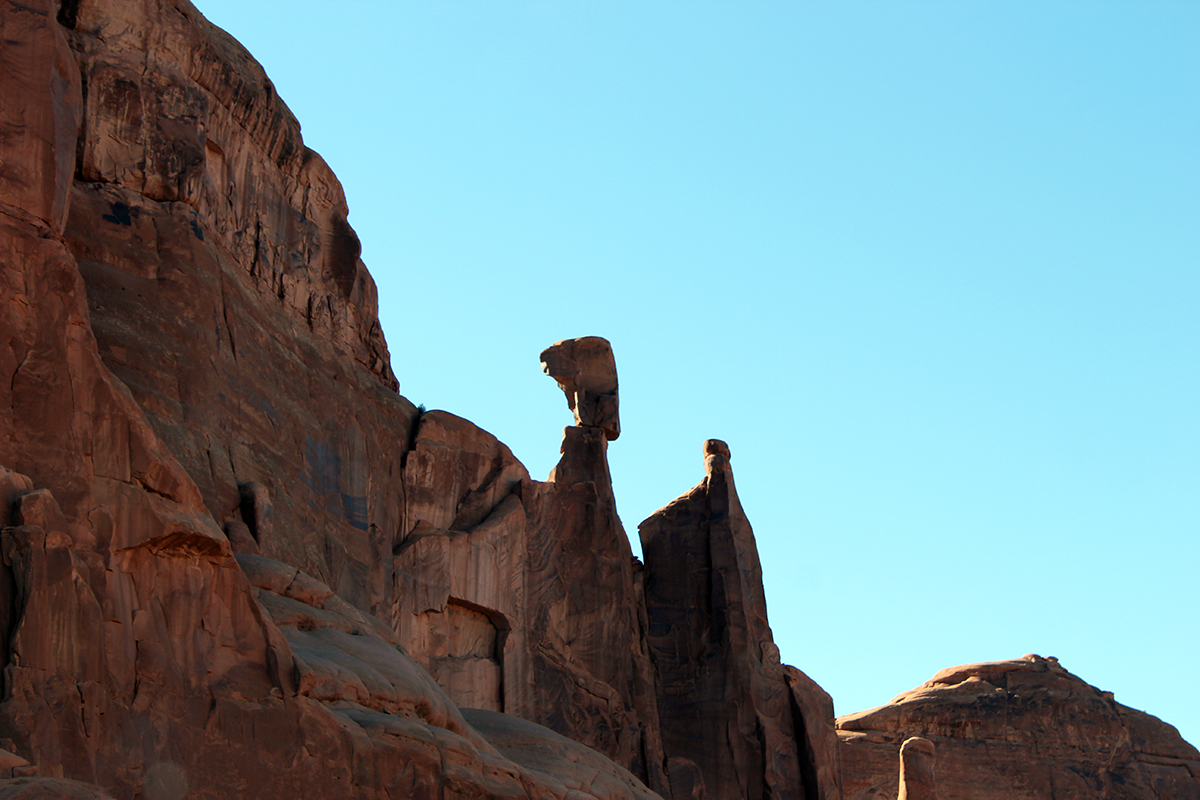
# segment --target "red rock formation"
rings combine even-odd
[[[601,427],[610,441],[618,438],[620,430],[618,404],[618,382],[614,358],[609,341],[599,337],[585,337],[576,339],[559,341],[541,353],[542,369],[557,381],[566,396],[570,410],[574,412],[577,427]]]
[[[735,494],[725,446],[709,442],[706,481],[643,524],[647,569],[633,560],[612,493],[606,447],[620,435],[617,373],[610,345],[598,336],[558,342],[541,355],[575,415],[550,480],[535,482],[503,443],[445,411],[422,413],[399,394],[341,187],[319,156],[305,148],[296,122],[250,54],[183,0],[0,0],[0,624],[0,797],[85,797],[650,798],[656,790],[676,798],[840,798],[839,754],[829,697],[798,670],[781,664],[769,632],[754,538]],[[1194,797],[1195,751],[1165,735],[1156,721],[1110,703],[1106,718],[1071,681],[1044,690],[1081,722],[1062,736],[1028,722],[1052,746],[1041,763],[1032,758],[1016,709],[1026,696],[1009,668],[1002,742],[976,774],[1003,787],[1013,763],[1033,763],[1052,785],[1153,786],[1160,796]],[[879,728],[845,734],[856,792],[894,791],[898,722],[881,711]],[[969,779],[954,753],[992,735],[988,693],[938,717],[922,729],[948,757],[948,795]],[[950,675],[931,696],[974,697]],[[887,754],[889,778],[874,778],[879,754]]]
[[[106,367],[131,391],[157,435],[188,473],[216,520],[246,522],[262,553],[298,565],[365,609],[386,614],[391,602],[390,549],[402,526],[403,492],[399,478],[417,410],[397,394],[377,319],[375,285],[360,262],[341,187],[321,158],[303,146],[298,125],[260,68],[236,42],[206,21],[189,3],[79,2],[71,38],[86,91],[78,164],[64,236],[86,282],[92,325]],[[258,499],[244,504],[245,486],[257,486]],[[270,521],[245,515],[254,508],[270,511]]]
[[[616,512],[607,462],[607,444],[618,428],[615,362],[609,344],[596,336],[555,345],[542,354],[556,365],[550,373],[563,385],[582,425],[565,428],[561,460],[547,482],[533,482],[505,446],[465,421],[439,411],[421,418],[405,468],[406,533],[396,546],[394,625],[419,659],[459,703],[531,719],[602,752],[658,790],[664,787],[654,688],[641,628],[631,549]]]
[[[901,695],[885,706],[838,718],[846,799],[895,798],[897,790],[896,761],[901,741],[912,736],[925,737],[937,746],[937,791],[941,800],[1083,800],[1087,798],[1127,798],[1131,800],[1195,800],[1200,797],[1200,753],[1181,738],[1174,728],[1151,716],[1115,702],[1110,693],[1100,691],[1063,669],[1056,660],[1030,655],[1018,660],[969,665],[943,670],[922,686]]]
[[[5,2],[1,5],[6,69],[0,73],[2,194],[0,198],[0,424],[1,622],[6,662],[0,731],[9,752],[0,754],[0,797],[102,796],[78,781],[101,785],[114,796],[647,797],[646,789],[598,754],[565,750],[553,777],[502,756],[407,654],[392,629],[365,612],[393,610],[392,549],[404,532],[403,468],[416,413],[394,388],[373,309],[373,288],[360,263],[337,183],[315,155],[303,149],[295,124],[252,59],[184,2]],[[533,741],[553,741],[553,734],[528,724],[520,729]],[[222,527],[248,552],[236,561]]]
[[[919,737],[913,737],[904,741],[900,749],[899,791],[897,796],[898,800],[937,800],[935,773],[935,747],[929,740]]]
[[[185,4],[162,3],[152,14],[98,2],[81,5],[73,34],[88,94],[80,165],[66,235],[86,283],[93,325],[106,365],[132,392],[158,435],[180,461],[238,549],[295,565],[326,582],[354,605],[388,620],[459,703],[521,714],[596,747],[645,778],[658,754],[637,624],[628,544],[616,517],[602,444],[578,427],[563,470],[584,475],[568,485],[533,484],[505,447],[469,423],[438,412],[422,416],[397,394],[376,318],[374,285],[361,263],[339,184],[318,156],[303,147],[297,125],[255,62]],[[579,409],[613,438],[618,430],[614,362],[603,340],[592,339],[565,358],[578,389]],[[589,580],[568,597],[561,587],[570,574]],[[499,546],[505,558],[489,562]]]
[[[639,526],[645,561],[644,593],[649,629],[648,639],[657,674],[663,747],[669,756],[671,786],[676,798],[707,796],[713,798],[839,798],[837,755],[832,724],[832,701],[797,669],[782,666],[767,621],[761,571],[753,532],[737,497],[726,443],[710,439],[704,445],[706,477],[696,488],[664,507]]]

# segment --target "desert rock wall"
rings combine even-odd
[[[567,746],[534,724],[503,740],[516,761],[500,754],[409,655],[389,619],[396,605],[392,550],[408,535],[403,474],[419,415],[394,389],[374,317],[373,287],[361,267],[336,180],[299,141],[298,129],[248,56],[185,3],[6,3],[0,9],[6,43],[2,90],[0,232],[3,344],[0,348],[0,525],[0,607],[6,667],[0,726],[5,796],[101,796],[64,778],[101,785],[114,797],[292,795],[299,797],[652,797],[631,774],[592,751]],[[478,528],[514,493],[510,484],[459,515],[461,497],[449,495],[450,521]],[[212,175],[233,176],[221,201]],[[501,738],[510,723],[503,717],[488,724]]]
[[[261,550],[319,576],[363,608],[385,613],[391,601],[390,549],[403,524],[402,469],[417,411],[398,395],[377,319],[374,283],[361,263],[340,185],[321,159],[303,146],[299,126],[260,68],[239,44],[207,22],[189,3],[144,1],[132,3],[80,2],[66,31],[77,59],[84,101],[76,170],[65,237],[86,282],[92,324],[105,364],[131,391],[159,436],[183,464],[216,520],[249,522]],[[271,525],[241,519],[241,487],[252,482],[265,488]]]
[[[645,565],[634,559],[613,495],[606,453],[620,433],[616,357],[602,337],[561,340],[540,355],[574,415],[550,479],[536,482],[501,441],[453,413],[418,409],[400,394],[377,316],[376,287],[362,263],[343,191],[255,60],[185,0],[0,0],[0,667],[0,797],[247,797],[457,798],[862,800],[905,796],[1200,798],[1200,756],[1163,722],[1121,706],[1044,658],[954,669],[882,708],[834,721],[831,698],[799,670],[781,663],[771,635],[753,531],[740,505],[725,443],[708,441],[704,481],[641,524]],[[901,789],[898,752],[915,736],[908,773]]]

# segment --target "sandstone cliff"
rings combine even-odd
[[[770,633],[754,536],[738,500],[725,444],[709,440],[702,483],[639,526],[647,564],[634,560],[613,496],[606,449],[620,434],[617,369],[609,343],[595,336],[557,342],[540,355],[575,416],[550,479],[536,482],[499,440],[447,411],[423,412],[400,395],[341,187],[252,57],[184,0],[0,0],[0,665],[0,797],[597,798],[841,798],[873,796],[895,794],[899,741],[916,734],[936,742],[944,798],[975,776],[1007,791],[1015,762],[1059,788],[1079,774],[1102,796],[1196,796],[1196,752],[1151,718],[1095,698],[1048,666],[1033,683],[1055,698],[1053,720],[1084,720],[1052,735],[1038,714],[1014,715],[1024,700],[1019,668],[985,668],[1005,704],[953,672],[926,688],[928,716],[879,710],[843,720],[839,746],[829,696],[797,669],[781,664]],[[1038,752],[1012,742],[1055,741]]]
[[[538,661],[509,632],[504,602],[477,597],[487,580],[440,599],[436,563],[419,573],[425,592],[413,591],[405,557],[431,530],[481,539],[525,513],[548,522],[530,530],[528,547],[547,551],[538,564],[550,577],[595,537],[555,544],[555,487],[535,487],[504,447],[468,423],[445,415],[422,415],[397,393],[375,311],[374,286],[361,263],[339,184],[318,156],[304,148],[297,124],[249,54],[184,2],[13,2],[3,3],[4,58],[0,248],[4,254],[0,406],[4,569],[0,577],[6,665],[0,731],[14,752],[9,774],[67,777],[101,785],[115,796],[225,796],[650,797],[628,771],[539,727],[502,717],[483,722],[498,747],[466,722],[453,699],[415,662],[398,635],[419,615],[457,605],[468,625],[495,630],[493,641],[469,645],[495,663],[508,641],[518,665],[495,704],[520,708],[565,730],[587,723],[590,739],[645,775],[653,727],[627,724],[653,694],[637,683],[637,630],[627,541],[614,575],[626,577],[621,649],[589,643],[585,622],[572,650],[553,618],[531,645],[548,653]],[[561,617],[572,604],[533,581],[531,613]],[[530,554],[521,548],[516,565],[486,564],[506,582],[526,582]],[[576,472],[603,474],[602,448],[586,447]],[[420,661],[435,662],[438,648],[415,636]],[[566,659],[573,680],[555,682],[554,658]],[[596,480],[600,506],[609,483]],[[594,724],[609,713],[619,724]]]

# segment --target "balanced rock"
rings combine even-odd
[[[620,434],[618,406],[618,383],[614,357],[609,341],[600,337],[590,336],[559,341],[541,353],[542,370],[555,379],[566,396],[569,408],[574,412],[576,426],[601,428],[609,440],[615,440]]]

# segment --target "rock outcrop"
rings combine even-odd
[[[562,755],[529,769],[499,753],[406,651],[394,621],[419,603],[394,573],[395,552],[434,524],[471,530],[507,519],[528,476],[494,440],[463,421],[431,474],[446,473],[481,449],[488,453],[483,475],[459,469],[464,485],[409,504],[404,477],[413,445],[429,443],[436,426],[397,393],[374,309],[374,288],[360,261],[337,180],[300,139],[298,126],[254,60],[185,1],[5,2],[0,17],[6,43],[1,76],[0,316],[0,527],[0,616],[5,674],[0,736],[11,749],[2,796],[111,796],[597,797],[653,797],[631,774],[582,746],[553,745]],[[512,753],[557,741],[549,730],[502,720],[488,723]]]
[[[823,691],[794,668],[782,666],[767,620],[761,569],[753,532],[737,497],[726,443],[709,439],[704,445],[706,476],[697,487],[652,515],[639,526],[646,568],[643,586],[648,624],[648,641],[656,671],[660,725],[676,798],[703,796],[714,798],[839,800],[840,796],[832,702]]]
[[[919,737],[913,737],[904,741],[900,749],[899,791],[897,796],[898,800],[937,800],[935,773],[935,747],[929,740]]]
[[[603,753],[659,791],[666,790],[653,681],[641,624],[632,553],[616,510],[607,462],[607,444],[618,428],[615,362],[609,344],[598,336],[556,344],[542,355],[562,367],[550,372],[561,384],[569,383],[579,425],[565,428],[560,460],[546,482],[533,481],[504,445],[464,420],[437,411],[422,415],[404,471],[407,533],[394,544],[396,581],[394,625],[422,663],[460,704],[511,714],[535,721]],[[579,410],[598,407],[597,396],[603,398],[604,415]]]
[[[1200,797],[1200,754],[1170,726],[1149,715],[1116,703],[1111,694],[1092,687],[1060,666],[1056,660],[1029,655],[1017,660],[968,665],[943,670],[922,686],[900,695],[886,706],[838,718],[846,800],[891,799],[897,795],[897,754],[904,740],[917,735],[935,744],[937,755],[937,793],[941,800],[1080,800],[1095,798],[1127,798],[1133,800],[1195,800]]]
[[[342,190],[254,59],[185,0],[0,0],[0,557],[0,798],[354,797],[563,799],[841,798],[843,759],[850,798],[895,795],[898,742],[915,734],[937,743],[943,800],[983,781],[1012,797],[1086,796],[1194,798],[1199,759],[1165,724],[1120,706],[1043,659],[959,669],[887,707],[843,720],[839,746],[830,698],[798,669],[781,664],[768,625],[756,545],[734,488],[727,446],[708,441],[704,482],[641,525],[646,566],[634,559],[612,493],[606,449],[620,434],[617,372],[610,343],[598,337],[564,340],[542,352],[543,369],[562,387],[576,423],[564,429],[560,460],[546,481],[536,481],[496,437],[447,412],[418,409],[400,395]],[[909,748],[913,789],[924,750]]]

